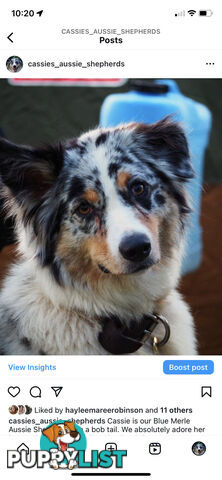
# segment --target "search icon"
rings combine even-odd
[[[29,392],[32,397],[37,398],[41,398],[41,389],[37,386],[33,386],[32,388],[31,386],[30,392]]]

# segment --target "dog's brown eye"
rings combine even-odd
[[[133,194],[137,196],[141,195],[144,191],[144,185],[141,183],[137,183],[139,184],[134,184],[131,189]]]
[[[63,431],[61,429],[58,433],[58,435],[61,435],[59,436],[63,435]]]
[[[78,208],[77,210],[79,214],[85,216],[83,215],[87,215],[91,213],[93,209],[92,208],[89,204],[81,204]]]

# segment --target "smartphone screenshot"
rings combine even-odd
[[[0,470],[4,479],[99,478],[104,480],[108,477],[162,480],[220,479],[222,375],[222,137],[222,76],[221,5],[214,0],[205,4],[198,0],[189,5],[182,1],[160,2],[105,2],[101,0],[74,2],[67,0],[61,2],[22,0],[16,5],[11,0],[0,6],[0,346],[1,395]]]

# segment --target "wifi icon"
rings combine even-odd
[[[194,16],[196,12],[196,11],[192,9],[188,11],[188,13],[190,16]]]

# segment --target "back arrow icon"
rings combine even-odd
[[[13,43],[13,39],[12,41],[11,36],[13,35],[13,31],[12,33],[8,35],[7,39],[12,43]]]

